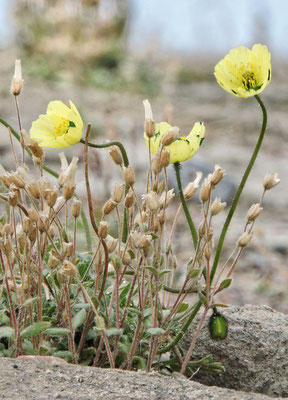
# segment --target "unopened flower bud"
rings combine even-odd
[[[125,198],[125,207],[131,208],[130,207],[134,204],[134,194],[132,189],[130,188]]]
[[[107,200],[102,209],[103,213],[106,215],[110,214],[114,209],[117,205],[117,203],[113,200],[111,198]]]
[[[214,188],[223,178],[225,174],[224,168],[223,170],[219,165],[215,165],[215,168],[213,173],[208,175],[209,180],[212,188]]]
[[[237,244],[238,244],[239,247],[245,247],[251,242],[253,235],[253,233],[244,232],[240,237]]]
[[[78,271],[77,272],[77,268],[73,263],[66,260],[63,263],[63,268],[64,274],[68,277],[72,278],[76,276]]]
[[[76,219],[78,218],[81,212],[81,201],[78,199],[74,198],[72,202],[71,211],[72,216]]]
[[[107,244],[107,249],[109,253],[112,253],[116,248],[118,242],[117,239],[112,238],[108,240],[106,244]]]
[[[179,135],[179,128],[175,126],[174,126],[166,133],[165,134],[162,139],[162,144],[163,146],[167,146],[171,144]]]
[[[133,186],[135,182],[135,175],[133,167],[130,165],[129,164],[127,168],[125,167],[123,168],[124,178],[127,185]]]
[[[11,86],[11,94],[15,96],[21,95],[20,94],[21,92],[23,87],[23,83],[22,74],[21,61],[20,59],[16,59],[15,62],[15,66],[14,75],[12,79]]]
[[[247,220],[248,222],[255,221],[256,218],[260,215],[263,210],[259,203],[255,203],[257,204],[253,204],[248,211],[247,216]]]
[[[221,199],[219,198],[215,198],[215,199],[211,205],[210,212],[211,212],[211,216],[215,216],[216,215],[227,205],[226,202],[221,203]]]
[[[111,146],[109,150],[109,153],[114,162],[118,165],[122,165],[123,161],[120,151],[119,151],[117,146]]]
[[[198,172],[200,171],[196,172],[196,177],[194,181],[189,183],[185,188],[183,192],[184,196],[184,197],[186,200],[190,199],[194,197],[199,187],[199,183],[202,177],[202,172]]]
[[[125,184],[116,184],[114,188],[114,189],[113,193],[112,198],[117,204],[121,202],[123,198],[125,189]]]
[[[99,236],[101,239],[105,239],[107,237],[108,233],[110,227],[108,222],[104,221],[101,221],[99,227]]]
[[[206,178],[202,184],[200,191],[200,198],[203,203],[207,202],[210,196],[211,190],[211,184],[208,178]]]
[[[277,173],[273,173],[271,174],[267,174],[264,178],[264,183],[263,183],[265,190],[269,190],[276,186],[278,183],[279,185],[280,180]]]

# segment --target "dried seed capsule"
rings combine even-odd
[[[214,188],[223,178],[225,174],[224,168],[223,170],[219,165],[215,165],[215,168],[213,173],[208,175],[209,180],[212,188]]]
[[[150,138],[154,137],[155,133],[155,121],[152,119],[145,119],[145,123],[144,127],[145,133],[148,138]]]
[[[27,187],[27,188],[30,193],[35,199],[39,199],[40,197],[40,191],[38,182],[34,181],[30,183],[29,183]]]
[[[208,178],[206,178],[203,183],[200,190],[200,198],[203,203],[207,202],[210,196],[211,190],[211,184]]]
[[[171,202],[175,196],[174,189],[172,189],[166,192],[163,192],[160,197],[159,201],[161,208],[167,208],[168,206]]]
[[[151,191],[151,192],[145,195],[143,195],[143,199],[144,198],[147,205],[152,212],[156,212],[160,207],[160,205],[159,201],[158,196],[155,192]]]
[[[102,221],[100,222],[99,231],[99,236],[101,239],[105,239],[107,237],[108,233],[110,227],[108,222],[104,221]]]
[[[59,260],[51,254],[50,255],[48,261],[48,265],[52,270],[56,269],[59,263]]]
[[[158,153],[156,153],[154,157],[152,159],[152,164],[151,166],[152,170],[156,176],[157,175],[161,173],[162,167],[160,158],[160,154]]]
[[[170,162],[170,151],[169,151],[165,148],[164,147],[160,153],[160,163],[161,167],[166,168],[169,166]]]
[[[116,248],[118,242],[117,239],[112,238],[108,240],[107,243],[107,249],[109,253],[112,253]]]
[[[78,218],[81,212],[81,201],[75,198],[74,198],[72,202],[71,212],[72,216],[76,219]]]
[[[125,207],[131,208],[130,207],[134,204],[134,194],[132,189],[130,188],[125,198]]]
[[[73,243],[69,242],[68,243],[64,242],[63,245],[63,250],[64,256],[69,257],[71,257],[73,254]]]
[[[77,268],[72,262],[65,260],[63,263],[63,271],[64,273],[67,277],[72,278],[76,276],[78,272]]]
[[[210,212],[211,212],[211,216],[215,216],[216,215],[226,206],[226,202],[221,203],[221,199],[220,198],[216,198],[211,205]]]
[[[244,232],[240,237],[237,244],[238,244],[239,247],[245,247],[251,242],[253,235],[253,233]]]
[[[77,184],[65,184],[64,187],[63,192],[63,196],[66,201],[67,201],[73,197],[76,185]]]
[[[116,203],[120,203],[122,200],[124,195],[125,189],[125,184],[115,184],[113,193],[112,198]]]
[[[23,83],[22,74],[21,61],[20,59],[16,59],[15,62],[15,66],[14,75],[12,79],[11,86],[11,94],[15,96],[21,95],[20,94],[21,92],[23,87]]]
[[[13,191],[11,192],[9,192],[8,199],[9,204],[13,207],[16,207],[19,201],[19,192]]]
[[[28,211],[28,215],[31,221],[34,222],[38,222],[39,218],[39,216],[37,212],[34,208],[30,208]]]
[[[195,196],[196,193],[198,188],[199,188],[199,183],[202,177],[202,172],[197,171],[196,173],[196,177],[194,181],[189,183],[185,188],[183,192],[184,196],[184,197],[186,200],[190,199]]]
[[[174,126],[163,136],[162,140],[162,144],[163,146],[167,146],[171,144],[179,135],[179,128],[175,126]]]

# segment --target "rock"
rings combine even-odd
[[[178,400],[197,400],[202,399],[221,400],[225,399],[234,400],[269,400],[268,396],[251,393],[245,393],[223,388],[205,386],[196,382],[192,382],[185,378],[177,379],[162,376],[158,373],[130,372],[125,371],[68,365],[62,364],[60,369],[55,370],[53,377],[45,375],[47,365],[45,361],[28,362],[18,359],[19,369],[13,369],[14,360],[0,357],[0,372],[1,398],[17,400],[29,399],[34,400],[67,399],[88,400],[92,399],[119,400],[134,399],[165,400],[169,399]],[[84,383],[79,381],[79,377],[84,378]]]
[[[213,385],[251,392],[252,391],[266,394],[270,396],[288,396],[288,316],[275,311],[267,306],[257,306],[247,305],[243,307],[231,307],[219,310],[228,319],[229,329],[227,338],[222,341],[215,341],[210,338],[208,327],[209,317],[201,331],[193,353],[193,358],[197,359],[209,354],[213,355],[213,360],[221,362],[225,368],[225,372],[220,375],[204,374],[198,373],[192,378],[204,384]],[[187,350],[191,342],[192,335],[196,326],[196,321],[183,341],[183,347]]]

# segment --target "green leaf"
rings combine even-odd
[[[190,270],[187,273],[187,277],[191,278],[189,279],[194,279],[198,278],[200,271],[200,269],[196,269],[194,268]]]
[[[71,333],[70,329],[64,328],[49,328],[45,330],[45,335],[54,336],[65,336]]]
[[[153,336],[156,335],[163,335],[165,332],[165,330],[161,328],[149,328],[148,330],[147,328],[147,333]]]
[[[204,305],[208,305],[207,299],[205,295],[201,292],[199,290],[198,295],[201,301]]]
[[[41,333],[47,329],[52,324],[49,322],[38,322],[36,323],[31,325],[21,331],[20,336],[22,338],[28,338],[39,335]]]
[[[86,317],[86,312],[84,308],[77,312],[72,319],[72,324],[73,330],[75,330],[84,324]]]
[[[145,370],[146,368],[146,362],[144,358],[138,356],[134,356],[133,359],[133,363],[136,363],[137,365],[137,370]]]
[[[168,273],[171,273],[172,271],[168,269],[164,269],[163,271],[162,269],[159,275],[161,276]]]
[[[155,267],[151,266],[146,266],[144,268],[149,270],[154,274],[152,275],[157,276],[159,275],[158,271]]]
[[[8,326],[3,326],[1,327],[0,328],[0,339],[4,337],[9,338],[15,338],[15,332],[13,328]]]
[[[217,288],[217,291],[221,291],[226,288],[227,288],[231,285],[232,279],[233,278],[229,278],[224,280],[220,283],[218,290]]]
[[[39,298],[37,295],[36,297],[27,299],[27,301],[26,299],[22,305],[23,308],[27,307],[37,302]]]
[[[132,260],[136,258],[135,253],[130,249],[128,249],[128,254],[130,255],[131,259]]]
[[[185,311],[189,306],[189,304],[187,303],[181,303],[178,307],[176,313],[181,313]]]
[[[105,332],[107,336],[107,337],[121,335],[123,334],[123,329],[111,328],[106,330],[105,331]]]

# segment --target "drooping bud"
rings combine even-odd
[[[269,190],[276,186],[278,183],[279,185],[280,180],[277,173],[270,173],[272,174],[267,174],[264,178],[264,183],[263,181],[264,188],[265,190]]]
[[[15,66],[14,75],[12,79],[11,86],[11,94],[15,96],[17,96],[21,93],[23,86],[22,72],[21,61],[20,59],[16,59],[15,62]]]
[[[219,198],[215,198],[215,199],[211,205],[210,212],[211,212],[211,216],[214,216],[218,214],[227,204],[226,202],[221,203],[221,199]]]
[[[199,187],[199,183],[202,177],[202,172],[198,171],[196,173],[196,177],[194,181],[189,183],[185,188],[183,192],[184,196],[184,197],[186,200],[190,199],[194,197]]]
[[[245,247],[251,242],[253,235],[253,233],[244,232],[240,237],[237,243],[238,246],[241,247]]]
[[[127,185],[133,186],[135,182],[135,175],[133,167],[130,165],[128,165],[127,169],[125,166],[123,169],[124,178]]]
[[[109,149],[109,153],[111,157],[117,166],[118,165],[122,165],[123,161],[121,154],[117,146],[111,146]]]
[[[248,222],[255,221],[256,218],[260,215],[263,210],[259,203],[255,203],[257,204],[253,204],[248,211],[247,216],[247,218]]]
[[[171,144],[179,135],[179,128],[175,126],[174,126],[166,133],[165,134],[162,139],[162,144],[163,146],[167,146]]]

